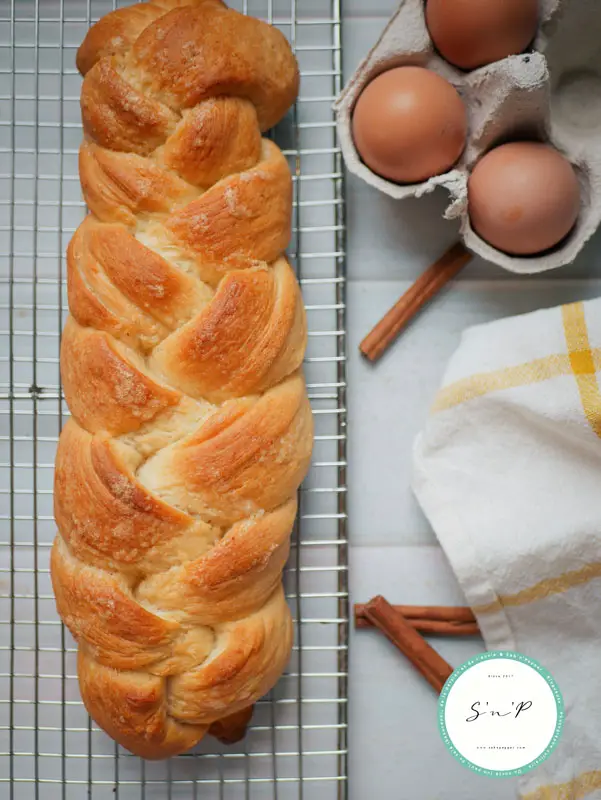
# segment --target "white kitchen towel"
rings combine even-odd
[[[545,310],[468,329],[451,361],[425,429],[416,441],[414,455],[414,490],[476,614],[488,649],[515,650],[535,659],[550,671],[564,696],[566,719],[559,745],[543,765],[520,779],[520,796],[526,800],[601,800],[601,300]]]

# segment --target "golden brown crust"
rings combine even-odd
[[[153,94],[171,108],[192,108],[206,98],[227,95],[248,98],[255,106],[261,130],[265,131],[277,123],[293,102],[297,94],[299,78],[297,64],[282,33],[258,20],[243,16],[220,3],[207,0],[202,9],[190,4],[183,4],[163,16],[144,30],[133,45],[131,67],[141,70],[145,84]],[[235,42],[235,54],[231,51]]]
[[[169,713],[177,720],[191,724],[209,722],[242,710],[269,690],[281,674],[288,660],[292,641],[292,624],[289,610],[284,599],[283,589],[280,585],[266,604],[257,613],[237,621],[221,625],[212,655],[197,669],[185,671],[170,678]]]
[[[150,576],[138,585],[136,593],[141,603],[160,596],[162,609],[174,612],[185,607],[189,618],[196,623],[208,626],[249,615],[262,607],[281,581],[281,573],[289,552],[289,532],[296,514],[296,502],[292,500],[269,514],[262,514],[234,525],[212,549],[198,559],[190,561],[177,568]]]
[[[306,321],[298,284],[283,252],[290,238],[292,182],[284,154],[260,133],[280,120],[296,96],[299,75],[291,50],[278,30],[229,10],[221,0],[154,0],[110,13],[89,30],[76,59],[84,78],[81,103],[85,135],[79,161],[82,187],[90,212],[73,237],[67,253],[69,314],[61,344],[61,374],[71,417],[61,433],[55,467],[55,517],[59,531],[51,552],[51,575],[58,611],[79,646],[78,671],[84,705],[99,725],[125,747],[144,758],[167,758],[193,746],[208,732],[229,743],[242,737],[256,701],[275,684],[288,660],[292,644],[292,623],[281,580],[296,510],[296,492],[309,466],[312,444],[312,419],[301,369],[306,343]]]
[[[159,452],[139,469],[139,478],[152,490],[174,506],[220,526],[230,526],[259,512],[272,510],[283,504],[293,495],[307,471],[311,454],[312,434],[312,419],[303,381],[300,375],[294,375],[259,397],[228,401],[189,437]]]
[[[145,354],[163,339],[168,334],[169,330],[150,314],[127,298],[108,280],[103,264],[99,262],[91,246],[91,237],[88,236],[90,220],[88,219],[78,228],[69,245],[67,252],[67,262],[68,268],[67,281],[70,312],[81,326],[94,328],[105,331],[121,341],[126,345]],[[96,227],[96,221],[92,221],[92,227]]]
[[[101,146],[115,150],[137,153],[147,155],[160,145],[175,127],[178,120],[177,114],[164,105],[140,92],[121,76],[110,58],[99,60],[87,74],[82,87],[81,104],[83,126],[85,135]]]
[[[60,438],[55,465],[55,487],[54,498],[55,516],[61,535],[74,555],[88,563],[135,563],[149,550],[168,539],[178,536],[193,527],[193,518],[155,497],[143,487],[119,456],[112,439],[88,433],[71,420],[65,425]]]
[[[119,671],[100,664],[89,655],[85,648],[80,646],[78,656],[78,676],[83,701],[89,713],[103,729],[124,747],[146,759],[161,759],[170,757],[191,748],[203,737],[207,730],[207,725],[181,724],[168,714],[165,698],[165,679],[143,672]]]
[[[260,268],[232,272],[221,281],[213,299],[194,319],[154,349],[151,362],[171,383],[193,397],[203,397],[213,402],[220,402],[232,397],[258,393],[274,385],[301,366],[306,344],[306,325],[303,304],[295,277],[287,261],[281,257],[270,269]]]
[[[197,189],[184,181],[176,174],[163,169],[152,161],[136,154],[112,151],[98,146],[89,141],[83,141],[79,155],[79,168],[82,181],[82,190],[90,211],[102,222],[119,222],[132,227],[136,224],[136,214],[169,212],[177,205],[190,200],[199,194]]]
[[[119,670],[140,670],[162,659],[180,631],[180,625],[151,613],[138,603],[127,585],[120,576],[84,564],[70,554],[63,540],[59,538],[53,547],[51,562],[54,591],[58,610],[63,620],[76,639],[85,641],[89,652],[98,662]]]
[[[163,10],[158,3],[144,2],[124,8],[119,9],[105,16],[90,28],[76,55],[76,67],[83,76],[103,57],[116,55],[128,51],[145,28],[162,14]]]
[[[226,271],[274,261],[288,244],[290,237],[292,190],[289,170],[285,158],[275,144],[265,139],[263,145],[262,160],[255,166],[242,173],[234,175],[220,181],[200,197],[174,213],[166,220],[165,225],[175,243],[192,253],[200,261],[202,278],[210,283],[218,282]]]
[[[159,383],[142,366],[137,353],[119,345],[117,340],[103,332],[79,325],[73,317],[69,317],[65,325],[61,342],[61,374],[64,392],[71,414],[81,427],[92,433],[107,432],[115,437],[138,429],[164,411],[180,402],[181,394],[170,387]]]
[[[244,171],[255,165],[260,159],[262,143],[255,107],[250,101],[233,97],[215,97],[201,102],[194,108],[183,112],[182,121],[165,145],[163,156],[165,164],[196,186],[207,188],[228,175]]]

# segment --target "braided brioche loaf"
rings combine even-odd
[[[298,284],[282,252],[289,242],[291,219],[291,178],[284,155],[260,134],[275,124],[294,101],[298,87],[297,65],[285,38],[274,28],[228,9],[220,0],[154,0],[108,14],[89,30],[76,58],[84,78],[81,101],[85,136],[80,153],[80,179],[90,212],[73,237],[68,250],[69,315],[62,340],[61,367],[65,395],[72,415],[60,436],[55,471],[55,516],[59,531],[51,554],[51,572],[58,612],[79,644],[78,669],[82,698],[93,719],[124,747],[145,758],[165,758],[194,746],[207,731],[227,741],[242,735],[254,702],[274,685],[289,658],[293,632],[281,580],[296,510],[296,492],[308,469],[312,445],[312,419],[301,368],[306,342],[305,316]]]

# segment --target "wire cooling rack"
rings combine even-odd
[[[69,414],[61,395],[58,360],[61,326],[66,310],[64,252],[84,212],[77,171],[77,152],[81,136],[79,104],[80,79],[74,67],[75,51],[91,22],[115,7],[110,0],[0,0],[0,741],[0,797],[53,800],[211,798],[343,800],[347,784],[347,573],[345,481],[345,338],[344,217],[341,157],[337,147],[331,105],[341,87],[340,0],[247,0],[231,6],[276,24],[294,45],[303,76],[299,103],[273,134],[290,159],[294,182],[294,234],[289,253],[303,287],[310,329],[305,372],[315,415],[316,437],[313,466],[301,492],[301,508],[285,582],[296,625],[295,647],[288,670],[270,696],[257,705],[250,730],[242,744],[227,748],[208,738],[193,752],[165,762],[144,762],[119,748],[90,721],[79,699],[74,643],[57,618],[48,573],[49,548],[53,538],[52,495],[53,463],[58,434]]]

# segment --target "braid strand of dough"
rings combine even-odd
[[[208,732],[228,742],[242,735],[255,701],[272,688],[286,666],[292,644],[291,618],[281,583],[296,509],[296,492],[308,469],[313,439],[312,419],[301,367],[306,344],[306,321],[298,283],[283,253],[291,233],[291,178],[284,155],[260,133],[275,125],[294,101],[298,90],[298,68],[285,38],[271,26],[228,9],[220,0],[154,0],[110,13],[91,28],[78,52],[77,64],[84,77],[81,102],[85,138],[80,149],[80,178],[89,213],[68,246],[69,315],[62,340],[61,373],[71,417],[60,436],[55,469],[55,514],[58,530],[51,557],[51,572],[58,612],[78,643],[78,672],[83,701],[94,720],[120,744],[144,758],[165,758],[191,748]]]

